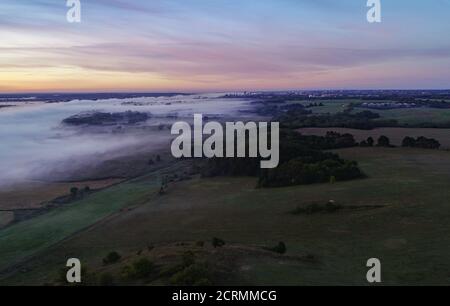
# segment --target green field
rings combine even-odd
[[[34,256],[47,248],[113,214],[124,208],[133,206],[149,200],[158,190],[161,184],[161,170],[142,178],[132,180],[95,193],[84,199],[53,210],[48,213],[14,225],[0,231],[0,271],[16,263],[19,263],[28,258]]]
[[[407,124],[411,125],[425,123],[439,124],[450,123],[450,109],[443,109],[421,108],[413,108],[409,109],[403,109],[381,110],[372,110],[370,111],[378,113],[381,115],[381,119],[386,120],[392,119],[397,121],[401,124]],[[367,110],[368,109],[356,108],[355,111]]]
[[[3,284],[39,284],[50,282],[69,256],[78,257],[93,270],[101,268],[101,259],[112,250],[131,256],[150,245],[184,242],[208,241],[213,237],[223,238],[231,248],[222,250],[225,257],[235,244],[251,247],[272,246],[283,240],[289,249],[284,258],[272,257],[249,252],[232,256],[234,276],[230,284],[285,285],[365,284],[366,260],[376,256],[383,264],[383,284],[449,284],[450,224],[450,153],[445,151],[372,148],[352,148],[338,151],[344,157],[357,160],[369,178],[361,180],[331,184],[270,189],[255,189],[256,181],[252,178],[231,178],[197,179],[172,185],[167,195],[152,198],[155,177],[149,177],[112,188],[69,208],[56,210],[50,214],[10,228],[0,232],[0,263],[4,266],[17,256],[39,251],[33,259],[22,266],[26,272],[4,275]],[[297,207],[315,201],[334,200],[343,205],[362,206],[358,209],[312,215],[293,215],[288,213]],[[133,209],[117,213],[88,230],[82,231],[51,247],[53,243],[124,206],[133,206]],[[294,260],[308,253],[318,260],[312,262]],[[365,209],[365,205],[385,205],[377,209]]]
[[[353,113],[368,110],[380,114],[381,116],[380,120],[397,120],[401,124],[409,124],[411,125],[424,123],[441,124],[450,123],[450,109],[417,108],[380,110],[374,109],[361,108],[355,107]],[[363,100],[353,99],[346,100],[322,100],[306,102],[304,101],[294,102],[306,105],[313,102],[316,103],[321,103],[324,105],[308,108],[315,114],[335,114],[344,110],[351,103],[359,103]],[[380,102],[390,102],[388,101],[378,101]],[[376,103],[377,101],[370,101]]]
[[[320,103],[324,105],[322,106],[316,106],[308,108],[310,110],[315,114],[334,114],[340,112],[342,112],[350,103],[355,102],[353,103],[360,102],[360,100],[319,100],[317,101],[302,101],[290,102],[286,104],[301,104],[305,106],[307,106],[311,103]]]

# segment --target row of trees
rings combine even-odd
[[[438,149],[442,146],[441,145],[438,141],[432,138],[420,137],[419,137],[415,139],[411,137],[406,137],[403,139],[402,146],[405,147],[423,148],[428,149]]]
[[[425,149],[439,149],[441,146],[440,142],[432,138],[427,138],[422,136],[415,138],[407,136],[403,139],[402,143],[402,147],[424,148]],[[378,139],[376,146],[383,147],[393,147],[390,140],[387,136],[382,135]],[[375,145],[375,140],[370,136],[367,140],[363,140],[360,144],[361,147],[371,147]]]
[[[381,147],[392,147],[392,145],[390,139],[386,136],[382,135],[377,139],[377,143],[375,145],[375,141],[373,137],[369,137],[365,140],[361,141],[359,145],[362,147],[372,147],[376,145],[376,146]]]

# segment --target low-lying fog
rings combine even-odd
[[[242,110],[248,110],[250,106],[249,101],[234,99],[223,99],[218,95],[197,95],[154,98],[150,97],[126,99],[92,100],[78,100],[69,102],[25,104],[15,107],[0,108],[0,187],[30,180],[52,180],[51,173],[56,172],[69,171],[82,164],[96,164],[107,158],[120,154],[133,154],[133,150],[144,145],[151,150],[169,149],[171,136],[168,127],[161,132],[158,127],[162,124],[171,124],[174,120],[172,115],[177,115],[177,120],[191,121],[194,113],[200,113],[206,116],[230,116],[234,117],[242,115]],[[86,127],[66,126],[61,123],[63,119],[84,112],[100,111],[114,113],[128,110],[142,112],[151,113],[152,118],[136,127],[127,127],[113,133],[114,127]],[[170,115],[172,119],[165,118]]]

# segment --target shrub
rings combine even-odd
[[[179,272],[178,272],[171,277],[169,281],[171,285],[180,286],[207,286],[212,285],[209,274],[208,267],[204,264],[193,264]]]
[[[112,252],[111,252],[104,258],[103,259],[103,264],[106,265],[117,263],[121,258],[121,255],[118,253],[114,251]]]
[[[188,251],[184,253],[182,257],[182,265],[183,267],[187,267],[195,263],[195,256],[193,252],[192,251]]]
[[[76,197],[78,193],[79,189],[76,187],[72,187],[70,190],[70,194],[74,197]]]
[[[224,246],[225,244],[224,240],[214,237],[212,240],[212,244],[214,248],[216,248]]]
[[[134,278],[140,279],[149,277],[152,272],[154,271],[155,267],[153,263],[149,260],[147,258],[143,258],[134,262],[132,265],[133,269]]]
[[[269,250],[280,254],[285,254],[287,250],[286,246],[284,242],[279,242],[278,245],[272,248],[269,248]]]

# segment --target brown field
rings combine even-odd
[[[303,128],[298,130],[305,135],[317,135],[321,136],[326,134],[329,131],[333,131],[341,133],[349,133],[355,136],[356,141],[361,141],[366,139],[371,136],[376,140],[376,139],[382,135],[388,136],[391,140],[391,143],[395,145],[401,145],[402,141],[406,136],[414,137],[425,136],[423,137],[433,138],[439,141],[444,149],[450,149],[450,129],[413,128],[379,128],[371,130],[361,130],[345,128]]]
[[[74,187],[81,188],[88,186],[92,189],[98,189],[106,187],[121,181],[121,179],[107,179],[103,180],[63,183],[38,182],[36,181],[0,188],[0,210],[8,210],[30,208],[38,208],[43,202],[52,200],[52,199],[69,194],[70,188]]]

